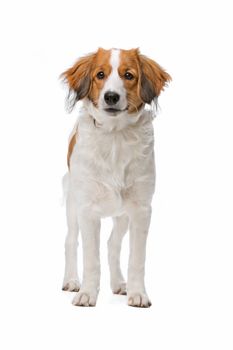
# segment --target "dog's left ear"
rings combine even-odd
[[[161,92],[169,81],[171,81],[171,76],[158,64],[154,61],[143,55],[139,54],[140,70],[141,72],[139,82],[140,95],[143,102],[150,104],[154,99],[158,98]]]
[[[87,96],[90,90],[91,86],[91,77],[90,77],[92,65],[96,54],[93,53],[81,58],[70,68],[61,74],[61,76],[68,85],[69,89],[69,93],[67,99],[67,107],[69,111],[72,111],[77,101],[82,99]]]

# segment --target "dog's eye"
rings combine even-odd
[[[96,76],[97,76],[97,78],[101,80],[102,79],[104,79],[105,75],[103,71],[99,71],[101,72],[98,72]]]
[[[124,76],[126,80],[131,80],[135,77],[129,72],[126,72]]]

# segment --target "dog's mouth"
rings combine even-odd
[[[104,109],[105,111],[106,112],[112,115],[116,115],[127,110],[127,108],[123,109],[110,108],[106,108]]]

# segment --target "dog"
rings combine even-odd
[[[120,49],[107,50],[100,48],[95,52],[81,58],[70,68],[61,75],[69,88],[67,103],[68,109],[72,110],[76,103],[82,99],[83,104],[78,120],[70,136],[67,159],[69,171],[65,176],[67,191],[66,206],[67,214],[68,232],[65,244],[65,272],[63,284],[63,290],[77,292],[72,303],[77,306],[96,306],[100,281],[100,260],[99,251],[101,218],[112,217],[113,221],[113,228],[108,243],[108,259],[110,270],[111,290],[116,294],[127,295],[128,306],[141,307],[151,307],[151,302],[147,294],[144,281],[146,243],[151,217],[151,203],[154,191],[155,181],[154,140],[152,123],[153,119],[151,111],[146,106],[156,104],[160,93],[171,79],[170,75],[156,62],[141,54],[139,49],[124,50]],[[123,277],[120,266],[120,253],[122,240],[129,227],[130,247],[127,284]],[[83,251],[83,279],[81,285],[78,277],[77,268],[77,249],[79,228],[81,232]]]

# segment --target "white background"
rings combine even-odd
[[[206,349],[233,349],[233,316],[232,249],[233,169],[232,165],[233,135],[232,80],[233,76],[232,25],[231,1],[134,1],[70,1],[25,1],[9,1],[1,1],[0,17],[0,61],[1,108],[0,143],[1,178],[0,187],[1,216],[0,223],[0,285],[1,349],[126,349]],[[64,107],[65,91],[58,79],[59,74],[71,65],[81,55],[95,50],[98,46],[127,48],[140,47],[142,52],[159,62],[173,76],[173,81],[160,98],[161,112],[154,122],[157,177],[157,186],[153,206],[153,216],[148,243],[146,283],[153,305],[150,309],[127,308],[125,297],[111,295],[106,254],[106,244],[111,228],[110,218],[103,222],[101,240],[102,280],[97,308],[75,308],[70,303],[73,295],[61,291],[64,263],[64,241],[66,232],[65,209],[60,205],[62,176],[66,171],[67,138],[76,118],[77,110],[67,116]],[[127,237],[123,254],[123,267],[126,272],[127,254]]]

